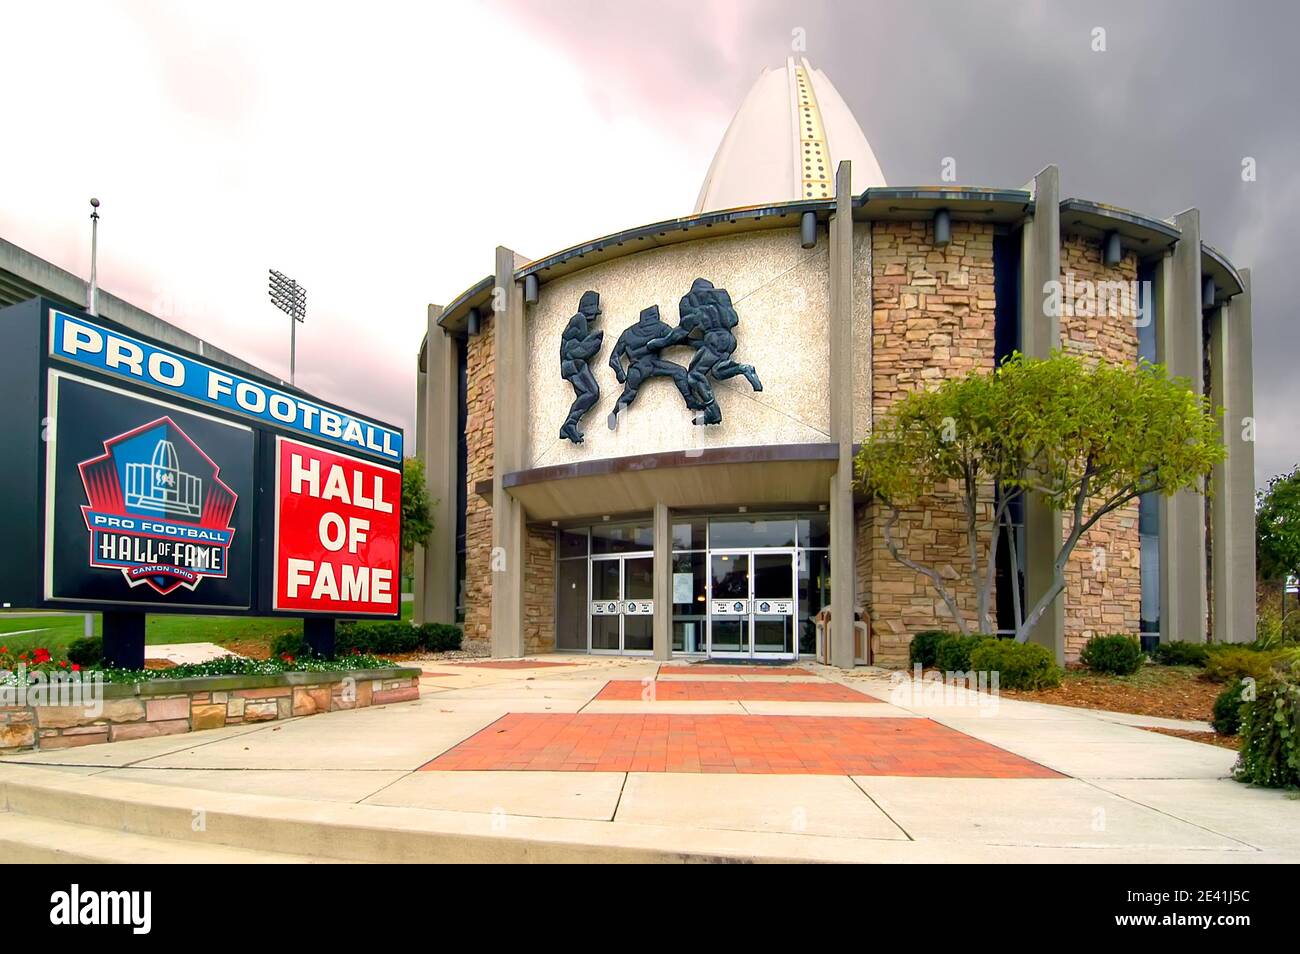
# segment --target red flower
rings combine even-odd
[[[80,672],[80,668],[79,664],[78,664],[73,663],[71,667],[72,671],[76,672]]]

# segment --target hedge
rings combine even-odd
[[[1062,671],[1055,661],[1054,655],[1043,645],[1000,639],[989,639],[981,642],[970,652],[970,666],[972,670],[999,673],[998,688],[1034,690],[1059,686],[1062,678]]]
[[[1123,634],[1096,635],[1088,640],[1080,654],[1080,662],[1091,671],[1119,675],[1131,675],[1141,667],[1144,656],[1139,640],[1135,637]]]

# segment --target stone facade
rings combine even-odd
[[[555,651],[556,582],[556,534],[552,528],[531,526],[527,529],[526,548],[524,611],[524,653],[529,654]]]
[[[877,418],[910,390],[935,386],[943,378],[977,369],[992,369],[994,360],[994,302],[993,227],[976,223],[953,222],[950,244],[935,248],[929,222],[875,222],[872,227],[872,414]],[[858,553],[858,566],[871,574],[858,588],[866,600],[879,646],[878,665],[905,665],[911,634],[929,628],[951,628],[951,617],[927,578],[896,561],[884,544],[884,513],[871,512],[860,515],[858,546],[870,546],[870,554]],[[942,491],[900,515],[893,534],[910,557],[927,566],[936,566],[950,579],[961,611],[973,622],[975,614],[975,590],[959,583],[967,565],[964,509],[956,492]]]
[[[1094,635],[1119,632],[1137,634],[1140,628],[1141,599],[1138,506],[1136,501],[1104,518],[1080,540],[1066,568],[1065,615],[1066,658],[1076,658],[1086,641]],[[1138,357],[1138,342],[1136,297],[1133,293],[1137,279],[1137,256],[1130,252],[1114,267],[1103,264],[1101,241],[1071,235],[1062,242],[1060,255],[1063,287],[1063,311],[1060,321],[1063,349],[1086,358],[1116,364],[1135,365]],[[1070,517],[1063,518],[1063,534],[1068,532]]]
[[[214,677],[153,682],[136,685],[112,684],[105,686],[100,712],[92,714],[83,705],[19,705],[0,707],[0,753],[34,750],[49,750],[191,732],[233,725],[280,720],[331,711],[415,700],[419,698],[419,673],[410,668],[356,673],[301,674],[296,684],[269,679],[280,684],[262,685],[269,677]]]
[[[467,412],[465,430],[467,448],[466,537],[463,629],[466,649],[481,649],[491,646],[491,590],[492,508],[490,500],[476,493],[476,484],[493,478],[493,457],[495,370],[495,319],[485,318],[480,333],[467,339],[466,372],[466,390]]]

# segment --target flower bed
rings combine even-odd
[[[418,699],[420,670],[387,665],[372,657],[355,656],[337,660],[249,660],[231,657],[202,664],[141,672],[114,670],[63,676],[71,668],[57,665],[28,674],[20,687],[12,671],[4,687],[15,704],[0,705],[0,753],[56,749],[286,719],[342,709],[351,709]],[[59,678],[45,685],[44,674],[57,671]]]

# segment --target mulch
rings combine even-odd
[[[1038,702],[1177,719],[1209,722],[1214,701],[1224,685],[1201,679],[1196,668],[1148,665],[1134,675],[1125,677],[1100,675],[1078,670],[1068,671],[1058,688],[1031,691],[1002,689],[1001,694],[1007,697]]]

